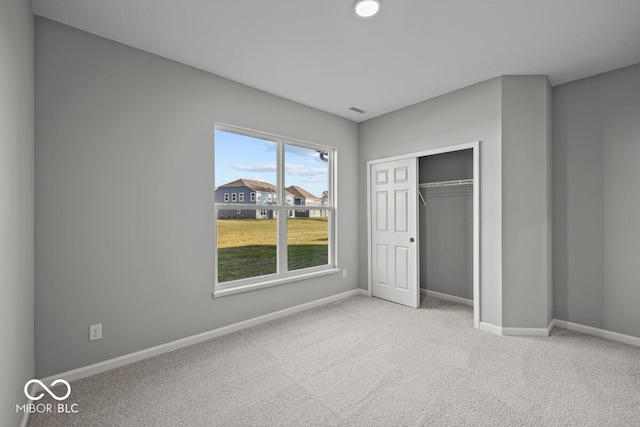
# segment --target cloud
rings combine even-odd
[[[236,164],[232,165],[232,168],[242,171],[259,172],[275,172],[277,168],[275,163],[270,163],[266,164],[252,164],[248,165],[244,164]]]
[[[327,177],[325,176],[323,177],[314,177],[304,178],[300,180],[301,182],[310,183],[322,183],[327,184]]]
[[[270,141],[264,140],[261,148],[268,152],[276,152],[277,150],[277,143],[273,141]]]
[[[312,168],[302,164],[292,164],[290,163],[285,165],[285,170],[287,174],[298,176],[326,176],[328,171],[326,167]],[[239,171],[258,172],[273,172],[277,171],[277,167],[275,163],[269,163],[265,164],[236,164],[232,165],[232,168]]]
[[[298,176],[325,176],[326,178],[327,172],[327,168],[310,168],[304,165],[300,164],[286,164],[285,169],[286,173],[291,175]]]
[[[315,149],[311,149],[309,148],[286,144],[286,153],[287,155],[292,154],[305,157],[311,157],[315,158],[319,156]]]
[[[318,158],[320,157],[316,157],[312,159],[309,159],[308,162],[309,163],[321,165],[325,165],[324,166],[326,169],[327,161],[323,161]]]

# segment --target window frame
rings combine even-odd
[[[223,202],[215,202],[214,196],[214,288],[213,297],[219,297],[312,278],[339,272],[337,260],[337,238],[338,234],[337,225],[337,162],[337,148],[329,146],[295,139],[225,124],[215,123],[215,130],[233,133],[274,142],[277,146],[276,155],[277,183],[275,184],[278,191],[274,198],[274,202],[264,206],[257,204],[257,195],[252,191],[250,198],[253,203],[234,203],[233,208],[240,209],[259,210],[261,215],[263,210],[272,210],[277,222],[277,273],[218,283],[218,251],[217,247],[218,235],[218,210],[228,208],[229,203]],[[328,218],[327,224],[328,230],[328,255],[327,264],[323,265],[288,271],[288,237],[287,222],[290,217],[288,212],[296,210],[296,205],[286,205],[285,182],[285,148],[288,145],[328,152],[328,184],[329,198],[327,206],[318,207]],[[213,177],[215,190],[216,186],[214,169]],[[215,155],[215,136],[214,138],[214,157]]]

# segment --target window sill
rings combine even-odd
[[[217,298],[230,295],[247,292],[259,289],[280,285],[303,280],[311,279],[328,275],[335,274],[342,270],[338,268],[329,268],[324,270],[307,273],[261,282],[238,286],[230,288],[215,290],[213,294],[214,298]]]

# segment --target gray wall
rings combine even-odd
[[[640,311],[637,306],[640,296],[640,258],[640,200],[638,186],[640,175],[640,65],[629,67],[555,87],[553,91],[553,153],[554,289],[556,318],[634,336],[640,336]]]
[[[503,326],[512,327],[546,328],[552,319],[551,310],[552,281],[551,276],[551,202],[550,198],[551,162],[551,141],[549,137],[551,126],[551,113],[550,109],[551,89],[546,76],[504,76],[502,95],[502,147],[503,271]]]
[[[467,179],[473,179],[473,149],[466,149],[457,151],[444,153],[423,157],[419,159],[419,183]]]
[[[420,270],[421,288],[467,299],[473,300],[473,189],[470,184],[465,186],[428,188],[421,190],[427,205],[420,205]]]
[[[34,247],[33,243],[34,191],[33,175],[34,125],[34,86],[33,35],[34,21],[29,0],[0,0],[0,259],[0,341],[2,348],[0,352],[0,426],[18,425],[23,414],[16,413],[16,405],[27,402],[23,390],[25,383],[34,376],[34,310],[33,306],[34,290]]]
[[[158,57],[38,17],[36,21],[36,205],[36,375],[52,375],[356,288],[358,284],[358,201],[357,157],[358,127],[354,123]],[[214,233],[213,208],[213,134],[216,121],[337,147],[338,160],[339,262],[350,274],[345,280],[338,274],[212,300]],[[88,342],[88,325],[103,323],[103,340]]]
[[[420,189],[427,205],[419,202],[420,240],[420,276],[421,288],[472,300],[473,294],[473,185],[468,185],[455,186],[433,187]],[[423,157],[419,159],[419,183],[466,179],[473,178],[473,150],[461,150],[452,152]]]
[[[502,212],[501,111],[501,99],[502,83],[501,78],[495,78],[397,111],[362,123],[360,130],[360,188],[366,189],[366,162],[371,160],[422,151],[445,146],[481,140],[481,235],[481,320],[498,326],[502,325]],[[366,288],[367,268],[367,237],[366,221],[362,221],[360,228],[361,241],[360,254],[362,286]],[[366,212],[366,190],[360,193],[360,210]]]

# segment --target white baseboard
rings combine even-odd
[[[313,308],[356,295],[369,295],[365,289],[356,289],[271,313],[226,326],[171,342],[97,363],[41,379],[45,384],[49,384],[56,379],[62,378],[69,382],[74,381],[110,370],[142,360],[189,346],[214,338],[244,329]]]
[[[473,300],[455,296],[434,291],[423,289],[421,287],[420,291],[428,296],[461,304],[473,307]]]
[[[635,346],[640,347],[640,338],[592,327],[556,319],[552,319],[547,328],[524,328],[502,327],[484,322],[480,322],[480,329],[499,335],[508,336],[531,336],[546,337],[550,335],[554,327],[558,327],[609,340]]]
[[[507,336],[535,337],[549,337],[549,328],[529,328],[507,327],[502,327],[502,335]]]
[[[547,328],[533,328],[511,327],[502,327],[484,322],[480,322],[480,329],[493,333],[497,335],[510,336],[533,337],[548,337],[550,334],[554,326],[554,322],[552,319]]]
[[[480,322],[479,327],[479,329],[498,335],[502,335],[502,327],[497,326],[489,323],[484,322]]]
[[[640,338],[632,336],[601,329],[583,325],[561,320],[554,319],[553,324],[554,326],[582,333],[589,335],[606,339],[626,344],[640,347]]]

